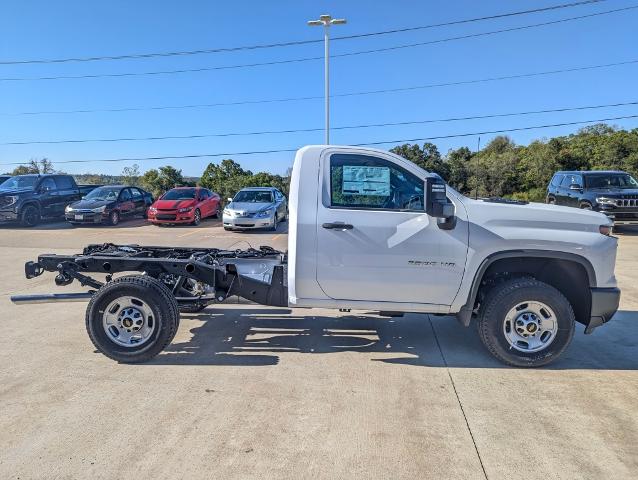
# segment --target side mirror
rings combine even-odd
[[[232,202],[233,200],[233,199],[229,197],[228,199],[227,197],[227,201],[229,202]]]
[[[431,217],[447,219],[454,216],[454,205],[448,202],[446,194],[446,184],[440,177],[429,177],[426,178],[424,187],[425,191],[425,212]]]
[[[569,188],[571,190],[577,190],[579,191],[583,189],[581,185],[577,184],[571,184]]]

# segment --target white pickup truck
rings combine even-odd
[[[89,292],[14,296],[15,303],[89,300],[85,325],[96,348],[114,360],[130,363],[148,361],[170,344],[179,326],[179,311],[195,311],[237,295],[265,305],[313,308],[372,310],[391,317],[410,312],[455,316],[463,326],[477,322],[479,336],[491,354],[507,364],[525,367],[545,365],[559,356],[569,345],[577,322],[584,324],[586,334],[611,319],[618,307],[620,295],[614,274],[617,240],[611,234],[611,221],[601,213],[549,205],[492,199],[472,200],[447,187],[437,175],[428,173],[411,162],[385,151],[353,147],[319,145],[300,148],[295,157],[290,188],[288,253],[266,248],[231,251],[209,248],[176,248],[105,244],[87,246],[80,255],[44,255],[24,266],[28,279],[48,271],[57,272],[56,285],[67,285],[75,280],[91,288]],[[88,276],[86,272],[106,273],[105,283]],[[135,275],[113,277],[120,272],[142,272]]]

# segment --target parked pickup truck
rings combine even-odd
[[[39,223],[44,217],[64,217],[66,206],[80,199],[99,185],[77,185],[72,175],[56,174],[31,174],[13,176],[0,185],[0,221],[19,221],[23,226],[32,227]]]
[[[499,200],[473,200],[447,187],[441,178],[400,157],[384,151],[352,147],[306,146],[296,153],[291,180],[288,253],[269,248],[226,251],[213,248],[181,248],[104,244],[87,246],[80,255],[43,255],[24,266],[27,279],[48,271],[57,273],[56,284],[65,286],[75,280],[93,290],[76,293],[13,296],[13,303],[87,300],[86,330],[98,351],[117,361],[128,363],[148,361],[170,344],[179,326],[179,311],[195,311],[237,295],[264,305],[377,311],[386,316],[399,316],[405,312],[455,316],[464,327],[477,322],[479,336],[491,354],[507,364],[525,367],[545,365],[560,356],[570,343],[577,321],[585,325],[585,334],[610,320],[618,308],[620,294],[614,274],[617,239],[610,235],[611,221],[602,213],[547,205]],[[87,272],[106,274],[106,283],[90,277]],[[114,277],[119,272],[138,272],[142,274]]]

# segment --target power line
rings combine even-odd
[[[0,61],[0,65],[37,64],[45,64],[79,62],[86,62],[112,60],[139,59],[160,57],[183,56],[264,49],[320,43],[324,40],[312,39],[243,46],[220,48],[201,49],[185,51],[168,51],[131,54],[98,56],[45,59],[14,60]],[[331,40],[346,40],[399,33],[463,24],[510,17],[563,9],[604,2],[608,0],[587,0],[585,1],[575,2],[547,7],[474,18],[450,21],[442,23],[365,33],[345,36],[335,37]]]
[[[529,130],[596,123],[618,120],[638,118],[638,115],[629,115],[599,119],[531,126],[515,128],[485,131],[418,138],[389,140],[354,144],[351,146],[363,146],[389,144],[453,138],[458,138],[471,136],[495,134]],[[128,158],[95,159],[91,160],[70,160],[54,162],[56,164],[107,162],[143,161],[156,160],[207,158],[239,156],[260,154],[281,153],[296,152],[299,148],[292,148],[254,151],[201,154],[166,156]],[[13,162],[11,163],[1,163],[0,166],[24,165],[24,162]]]
[[[535,72],[502,76],[428,84],[403,87],[355,92],[348,92],[331,95],[331,98],[392,93],[424,89],[463,85],[532,77],[575,72],[629,65],[638,63],[638,59],[620,62],[577,67],[539,72]],[[324,96],[304,96],[300,97],[278,98],[272,99],[242,100],[231,102],[223,102],[168,106],[134,107],[128,107],[104,109],[84,109],[55,111],[9,112],[0,113],[0,115],[15,116],[30,115],[96,113],[163,110],[205,108],[211,108],[225,106],[232,106],[289,102],[324,99]]]
[[[244,64],[226,65],[221,66],[142,72],[130,72],[95,74],[69,75],[31,77],[8,77],[0,78],[0,81],[41,81],[79,79],[112,78],[192,73],[247,68],[306,62],[310,61],[323,60],[323,56],[310,57]],[[452,37],[429,41],[400,45],[389,47],[337,54],[331,56],[337,58],[386,52],[395,50],[442,43],[473,38],[481,37],[557,24],[636,9],[638,5],[557,20],[491,31]]]
[[[54,144],[114,142],[148,141],[194,139],[221,137],[250,136],[314,132],[323,130],[323,128],[306,128],[302,129],[267,130],[263,131],[217,133],[167,136],[135,137],[89,139],[75,139],[32,141],[17,141],[0,143],[1,146],[16,145]],[[342,130],[396,126],[400,126],[473,120],[481,119],[523,116],[536,114],[565,112],[638,105],[638,101],[627,102],[599,105],[593,105],[528,111],[522,112],[516,112],[435,119],[367,124],[352,125],[332,127],[333,130]]]

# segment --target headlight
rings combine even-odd
[[[597,203],[607,205],[616,205],[616,203],[617,199],[613,198],[606,197],[602,196],[603,197],[596,197],[596,199]]]
[[[180,213],[184,213],[189,212],[194,208],[192,207],[187,207],[183,208],[181,208],[177,211]]]
[[[73,208],[69,205],[68,204],[65,208],[65,213],[68,213],[73,211]]]
[[[232,210],[228,209],[224,209],[223,211],[223,215],[230,216],[228,217],[232,217],[234,216],[234,212]]]
[[[274,211],[273,209],[268,209],[257,213],[257,215],[256,216],[261,218],[268,217],[272,215]]]
[[[150,207],[149,208],[149,212],[154,213],[158,212],[157,211],[157,208],[152,206]]]
[[[5,207],[14,205],[17,201],[18,197],[16,196],[5,196],[1,198],[7,203],[4,203],[3,201],[2,206]]]
[[[106,210],[106,206],[103,206],[90,210],[94,213],[102,213]]]

